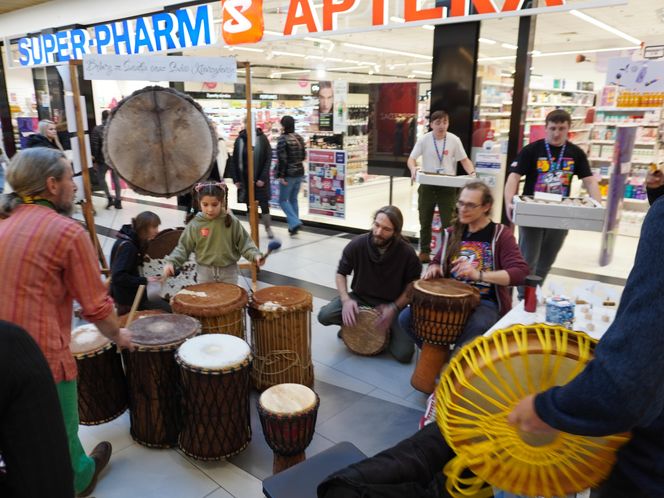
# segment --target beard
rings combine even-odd
[[[386,239],[375,235],[372,235],[372,241],[373,245],[379,248],[383,248],[389,246],[390,243],[394,240],[394,236],[392,236]]]
[[[54,204],[56,212],[62,215],[70,217],[74,214],[74,203],[72,202],[61,201],[60,203]]]

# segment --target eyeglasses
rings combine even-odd
[[[219,188],[223,190],[226,190],[227,188],[226,184],[222,182],[204,182],[200,183],[197,183],[194,187],[195,192],[199,193],[202,189],[211,187],[215,187]]]
[[[467,208],[468,209],[475,209],[481,206],[481,204],[472,203],[468,202],[464,202],[460,200],[459,199],[456,203],[456,207],[459,209]]]

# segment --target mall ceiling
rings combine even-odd
[[[45,3],[50,0],[2,0],[0,3],[0,14],[4,14],[10,12],[20,9],[40,4]]]

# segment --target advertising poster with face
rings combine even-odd
[[[321,81],[318,85],[319,87],[317,96],[319,100],[319,131],[333,131],[334,123],[334,88],[332,82],[328,81]]]
[[[308,152],[309,176],[309,213],[340,218],[345,218],[345,188],[346,152],[337,150],[311,149]]]

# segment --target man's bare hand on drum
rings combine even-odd
[[[120,328],[116,336],[112,339],[120,350],[126,349],[132,352],[135,348],[135,346],[132,342],[132,334],[130,330],[126,328]]]
[[[394,303],[390,303],[388,304],[380,304],[375,308],[379,315],[375,322],[375,325],[378,330],[385,330],[390,326],[394,319],[397,315],[398,309]]]
[[[429,265],[423,277],[425,280],[442,277],[443,276],[442,271],[441,265],[435,264],[429,264]]]
[[[356,318],[359,312],[358,305],[356,301],[349,297],[343,301],[342,306],[342,320],[344,326],[355,326],[356,322]]]
[[[508,423],[516,427],[524,432],[539,434],[549,434],[557,432],[557,430],[545,423],[537,414],[534,405],[534,395],[529,395],[521,400],[514,408],[508,416]]]

